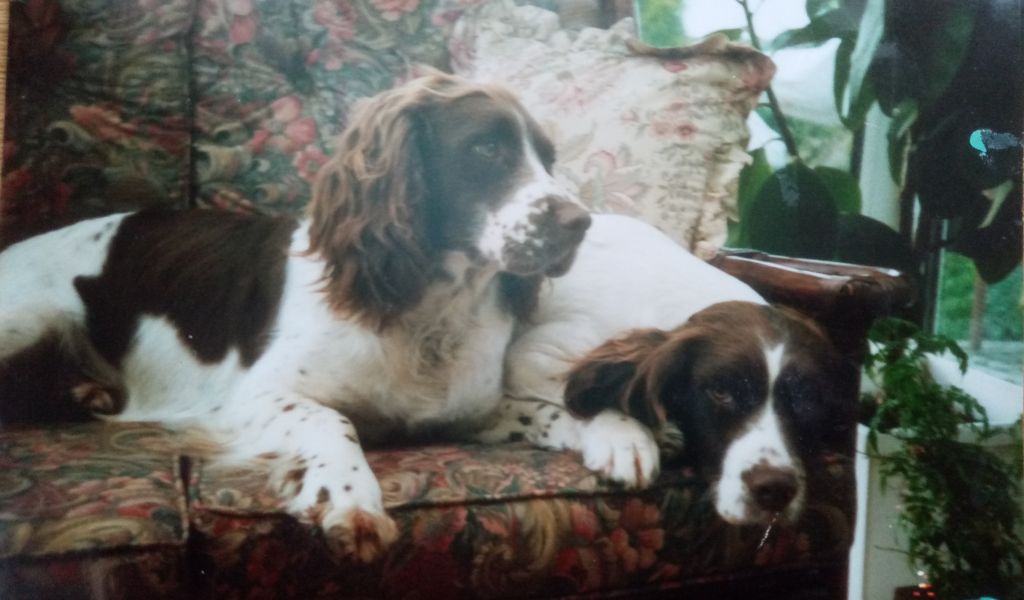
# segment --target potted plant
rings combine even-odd
[[[900,222],[895,229],[861,214],[856,163],[849,172],[810,164],[801,155],[802,142],[769,88],[768,103],[757,111],[785,143],[789,159],[785,165],[769,165],[762,151],[756,151],[740,182],[740,219],[731,232],[730,244],[781,254],[891,267],[921,275],[926,287],[936,285],[940,251],[948,249],[971,259],[987,284],[1001,280],[1021,262],[1021,223],[1018,199],[1021,194],[1021,146],[1019,136],[1024,127],[1024,112],[1015,109],[1024,99],[1024,60],[1015,3],[981,0],[944,1],[924,4],[911,0],[806,0],[807,25],[762,42],[753,28],[752,10],[760,6],[747,0],[736,0],[746,14],[746,40],[764,51],[817,46],[838,40],[833,73],[835,107],[844,127],[862,140],[868,111],[875,103],[890,120],[886,151],[892,178],[899,187]],[[737,30],[723,32],[735,38]]]
[[[960,599],[986,597],[1003,599],[1024,597],[1024,542],[1021,538],[1021,451],[1018,427],[999,430],[990,427],[984,407],[961,389],[936,382],[927,368],[927,356],[949,353],[956,357],[962,373],[967,367],[967,356],[953,340],[924,333],[912,323],[896,319],[879,320],[872,330],[873,349],[866,360],[866,373],[877,390],[863,395],[863,421],[867,426],[867,453],[878,464],[883,489],[898,481],[899,508],[896,521],[905,535],[907,558],[928,580],[939,598]],[[986,447],[986,441],[1000,435],[1011,435],[1014,461],[1003,460]]]

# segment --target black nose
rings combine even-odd
[[[772,512],[779,512],[785,509],[797,494],[797,478],[791,470],[758,465],[744,472],[741,478],[747,486],[756,504],[762,509]]]
[[[568,231],[581,234],[587,230],[591,223],[591,217],[588,211],[574,203],[564,200],[556,200],[551,202],[554,207],[554,214],[557,225],[561,228]]]

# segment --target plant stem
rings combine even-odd
[[[801,161],[798,151],[795,139],[790,129],[771,85],[769,84],[766,91],[770,106],[775,117],[783,141],[790,156],[797,161]],[[747,28],[753,47],[759,51],[763,51],[760,41],[755,31],[752,19],[752,15],[747,0],[736,0],[742,7],[746,18]]]

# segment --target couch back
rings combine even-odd
[[[508,20],[509,0],[114,0],[99,2],[66,0],[32,0],[10,4],[9,56],[0,205],[0,246],[82,218],[153,206],[214,208],[299,214],[308,200],[310,183],[346,122],[347,111],[354,101],[391,87],[414,74],[419,64],[451,71],[452,52],[465,63],[489,51],[478,43],[481,19]],[[724,220],[731,212],[729,187],[742,165],[746,131],[741,118],[729,120],[726,133],[696,146],[694,140],[673,140],[704,168],[714,156],[726,156],[732,167],[717,193],[727,209],[710,211],[721,222],[711,234],[697,232],[692,222],[668,224],[691,247],[698,238],[724,237]],[[709,79],[706,69],[695,69],[686,86],[720,85],[717,103],[744,117],[761,90],[771,63],[721,58],[715,60],[734,63]],[[608,161],[622,163],[624,148],[580,148],[579,135],[567,142],[575,147],[581,173],[568,179],[585,195],[610,184],[623,186],[622,169],[608,177]],[[643,182],[645,188],[691,186],[698,203],[704,196],[704,174],[673,168],[685,181]],[[676,195],[660,195],[633,212],[653,221],[676,210]],[[560,0],[575,19],[588,14],[586,3],[607,7],[601,0]],[[707,118],[707,97],[690,95],[694,116],[722,128],[721,119]],[[681,73],[684,63],[660,60],[670,72]],[[554,57],[575,51],[558,45],[548,48]],[[537,9],[542,21],[550,23],[552,13]],[[633,129],[647,131],[649,123],[632,124]],[[675,122],[673,131],[694,131]],[[742,76],[752,68],[762,76]],[[461,65],[471,75],[473,65]]]

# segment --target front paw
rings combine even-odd
[[[659,467],[659,449],[651,432],[639,422],[614,410],[605,410],[583,425],[581,433],[581,443],[580,448],[585,466],[628,488],[645,488],[657,478]]]
[[[327,546],[336,560],[354,560],[364,563],[370,563],[382,557],[398,536],[397,524],[384,512],[379,484],[373,475],[350,479],[345,483],[340,483],[342,476],[319,477],[314,473],[308,476],[289,505],[289,512],[296,515],[301,521],[318,526],[323,532]]]
[[[322,525],[328,547],[336,558],[341,559],[352,558],[363,563],[370,563],[381,557],[398,537],[397,527],[394,521],[384,513],[372,513],[355,508],[340,516],[336,523],[330,524],[325,521]]]
[[[124,407],[124,395],[122,391],[112,386],[93,381],[84,381],[72,387],[70,393],[73,402],[98,415],[114,415],[120,413]]]

